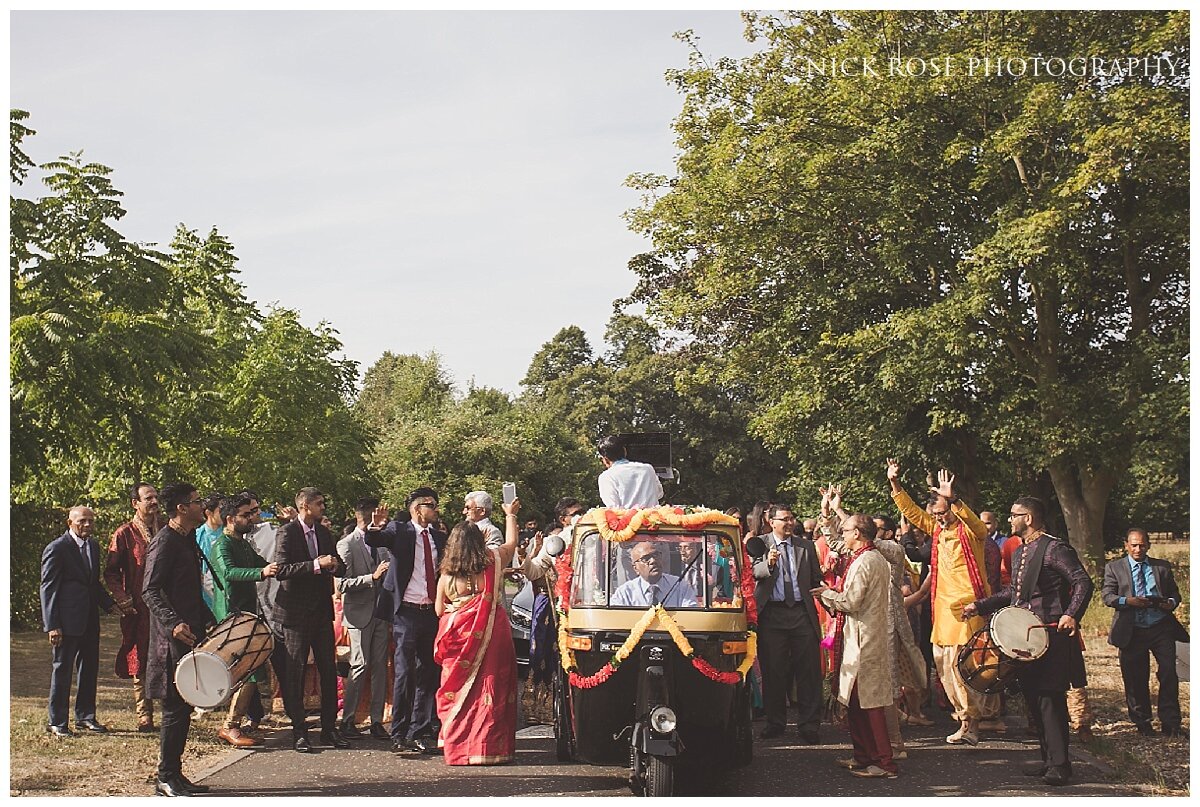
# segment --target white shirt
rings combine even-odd
[[[660,604],[668,608],[697,607],[698,603],[695,592],[685,580],[676,585],[677,577],[663,573],[656,584],[659,590]],[[647,607],[652,604],[651,584],[638,576],[619,586],[610,598],[610,605],[621,606],[636,606]],[[674,585],[674,590],[667,594]]]
[[[600,497],[606,507],[617,509],[644,508],[657,506],[664,493],[662,485],[653,467],[649,464],[621,459],[616,461],[598,476],[598,485]]]
[[[413,571],[408,584],[404,591],[403,601],[415,604],[427,604],[431,603],[428,593],[426,578],[425,558],[432,542],[432,534],[429,527],[422,528],[414,521],[412,525],[416,532],[414,563]],[[435,576],[434,585],[436,586],[436,580],[438,559],[435,546],[433,546],[432,564]],[[423,531],[429,534],[428,540],[422,536]]]

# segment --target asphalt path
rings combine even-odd
[[[933,710],[937,725],[930,728],[904,727],[909,758],[898,763],[902,775],[896,780],[859,779],[834,763],[850,755],[849,734],[837,727],[822,725],[820,746],[803,746],[793,728],[779,738],[755,741],[754,760],[750,767],[726,772],[711,771],[677,782],[678,795],[834,796],[1103,796],[1144,795],[1138,788],[1109,781],[1111,771],[1085,753],[1073,748],[1075,778],[1070,786],[1053,788],[1021,773],[1022,764],[1037,757],[1036,741],[1024,739],[1024,718],[1009,717],[1007,736],[992,735],[976,747],[946,745],[944,738],[955,726],[946,714]],[[389,743],[364,737],[347,750],[319,749],[304,756],[291,750],[291,730],[274,731],[261,750],[234,751],[198,778],[220,796],[630,796],[625,768],[556,762],[550,727],[535,726],[518,732],[516,761],[503,766],[449,767],[436,755],[418,757],[391,754]],[[764,724],[755,722],[756,735]]]

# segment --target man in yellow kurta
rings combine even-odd
[[[987,580],[983,544],[988,530],[971,509],[961,502],[953,491],[954,475],[944,469],[938,472],[938,488],[929,488],[932,494],[928,512],[914,503],[898,481],[900,466],[896,459],[888,459],[887,474],[893,499],[903,516],[916,527],[930,535],[933,542],[932,581],[932,640],[935,666],[961,727],[945,739],[950,744],[978,744],[977,722],[980,716],[980,695],[966,687],[958,673],[956,661],[960,650],[983,623],[979,616],[962,622],[962,606],[991,593]]]

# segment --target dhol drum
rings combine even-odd
[[[977,692],[990,695],[1002,691],[1020,670],[1020,665],[1041,657],[1049,649],[1049,639],[1046,629],[1037,616],[1025,608],[1008,605],[994,613],[986,626],[976,631],[968,643],[961,649],[957,658],[957,669],[964,683]]]
[[[210,709],[226,704],[233,693],[254,671],[268,660],[274,648],[274,639],[267,623],[256,615],[243,612],[235,612],[214,627],[200,644],[180,660],[175,671],[175,683],[183,699],[195,707]]]

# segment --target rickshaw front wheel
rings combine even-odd
[[[671,759],[659,756],[649,755],[646,759],[646,795],[653,797],[668,797],[673,795],[674,766]]]

